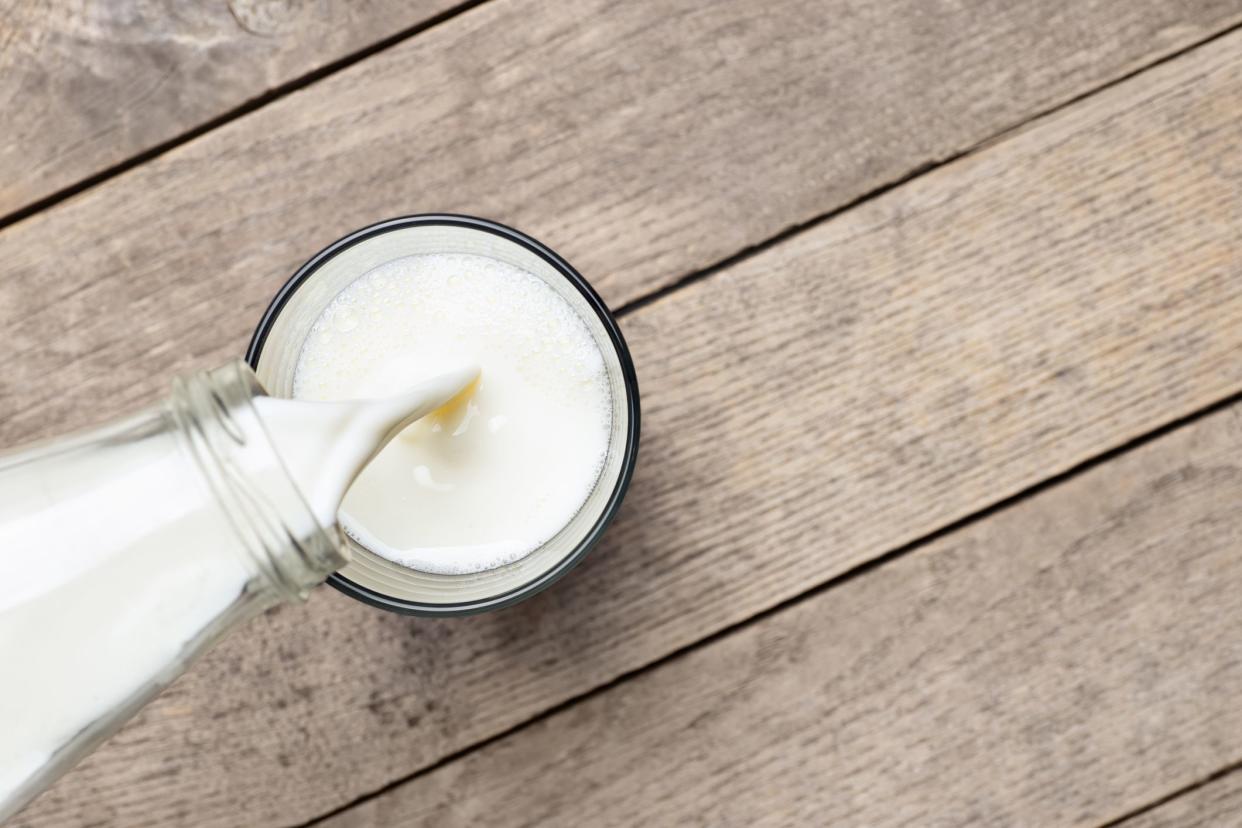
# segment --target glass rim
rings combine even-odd
[[[569,553],[548,570],[525,583],[495,596],[461,602],[431,604],[392,597],[356,583],[337,572],[330,575],[327,582],[346,595],[378,608],[403,614],[440,617],[466,615],[506,607],[537,594],[558,580],[580,563],[598,543],[607,527],[614,519],[631,481],[637,458],[640,430],[639,388],[633,361],[616,319],[603,300],[580,273],[551,249],[524,233],[495,221],[467,215],[444,213],[407,215],[378,222],[359,229],[326,246],[296,270],[278,291],[263,313],[247,348],[245,360],[255,370],[269,333],[290,298],[321,267],[337,255],[362,242],[391,231],[423,226],[453,226],[489,233],[518,245],[542,259],[575,288],[594,312],[607,332],[619,361],[626,394],[627,426],[620,471],[608,499],[596,521]]]

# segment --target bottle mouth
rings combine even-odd
[[[256,569],[266,575],[266,581],[286,600],[305,600],[311,588],[323,582],[329,574],[349,563],[348,549],[336,539],[336,528],[320,526],[307,502],[289,476],[253,406],[253,399],[266,393],[250,367],[237,360],[209,372],[175,379],[170,413],[178,421],[208,483],[228,517]]]
[[[291,396],[297,360],[311,327],[336,295],[364,273],[398,258],[431,253],[463,253],[488,256],[534,274],[561,295],[579,313],[603,354],[612,403],[612,426],[608,450],[596,485],[579,512],[552,538],[517,562],[467,575],[426,572],[398,565],[373,552],[355,538],[344,536],[352,560],[327,581],[349,596],[384,609],[408,614],[438,616],[468,614],[508,606],[541,591],[573,568],[596,544],[615,515],[631,480],[638,452],[640,415],[638,386],[633,363],[619,327],[606,305],[581,275],[553,251],[527,235],[489,220],[460,215],[428,214],[398,218],[371,225],[334,242],[301,266],[274,297],[253,335],[246,358],[261,383],[275,396]]]

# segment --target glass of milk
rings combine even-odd
[[[633,471],[639,438],[639,396],[633,364],[618,326],[600,297],[566,261],[531,237],[491,221],[457,215],[419,215],[377,223],[335,242],[301,267],[273,300],[254,335],[246,357],[271,395],[313,400],[376,397],[459,363],[478,364],[480,379],[443,409],[407,429],[376,457],[353,484],[338,514],[353,559],[328,581],[348,595],[385,609],[420,615],[457,615],[497,608],[527,598],[561,577],[587,554],[617,511]]]

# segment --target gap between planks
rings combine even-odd
[[[1060,112],[1151,70],[1211,44],[1242,29],[1242,23],[1238,23],[1173,52],[1150,61],[1142,66],[1031,115],[967,147],[940,160],[924,163],[895,179],[877,186],[842,204],[789,227],[756,244],[746,247],[703,268],[684,275],[663,286],[654,289],[622,304],[614,310],[614,315],[622,317],[674,293],[679,290],[756,256],[819,226],[826,222],[941,168],[986,149]]]
[[[1237,22],[1242,14],[1216,0],[1176,10],[1128,4],[1109,15],[1097,7],[1062,37],[1048,37],[1031,21],[1069,13],[1058,0],[1014,18],[989,13],[983,26],[947,9],[917,38],[901,24],[866,25],[866,32],[904,61],[903,78],[947,36],[964,37],[954,72],[914,73],[910,82],[895,83],[892,70],[852,73],[859,38],[838,30],[828,54],[817,36],[771,30],[773,17],[686,0],[709,53],[719,31],[730,33],[729,56],[704,75],[698,61],[669,56],[668,43],[687,41],[687,25],[642,26],[647,15],[602,4],[591,17],[550,15],[521,36],[528,15],[518,2],[495,3],[256,112],[10,230],[13,255],[2,269],[23,370],[0,385],[0,400],[47,374],[81,375],[75,405],[57,404],[50,389],[23,402],[44,416],[21,410],[4,425],[17,440],[80,424],[74,406],[110,413],[152,398],[152,377],[189,368],[227,338],[237,343],[249,329],[239,319],[260,311],[282,275],[304,260],[308,237],[323,242],[380,216],[409,212],[411,194],[397,182],[417,172],[423,194],[445,209],[486,215],[525,227],[571,258],[613,302],[624,303],[679,275],[694,272],[811,216],[1026,118],[1028,114]],[[570,100],[531,66],[589,60],[585,87],[595,90],[624,75],[613,90]],[[162,329],[169,308],[183,314],[179,332],[157,344],[119,340],[107,317],[127,300],[126,322],[141,331]],[[786,68],[767,57],[772,41],[805,56],[797,84],[772,83]],[[916,136],[898,120],[851,102],[884,96],[906,117],[930,121]],[[707,117],[691,143],[667,125],[671,116],[699,106]],[[1032,85],[1008,94],[993,80],[997,61]],[[69,317],[77,321],[64,347],[52,351],[40,343]],[[789,86],[785,117],[755,104]],[[535,100],[532,110],[515,109],[507,89],[516,82]],[[785,18],[825,9],[807,0],[793,0],[782,7]],[[76,265],[49,282],[50,250]],[[586,111],[587,123],[559,125],[544,114]],[[1106,20],[1117,20],[1119,42],[1101,41],[1095,33]],[[481,56],[516,48],[503,73]],[[191,274],[215,273],[216,294],[197,289]],[[363,142],[352,127],[363,119],[385,128]],[[601,54],[594,46],[597,31],[614,36],[613,51]],[[229,204],[219,217],[202,219],[203,201]],[[618,109],[632,141],[612,141]],[[1006,49],[987,30],[1008,19]],[[495,176],[515,175],[522,187],[495,188]],[[668,172],[684,166],[691,178],[670,187]],[[674,87],[653,101],[652,77]],[[697,144],[710,158],[691,157],[680,145]],[[825,90],[841,97],[832,108],[820,106]],[[753,120],[740,132],[729,125],[739,114]],[[404,94],[412,84],[447,94]],[[101,245],[95,227],[112,231]],[[1015,47],[1031,53],[1014,61]],[[739,164],[754,172],[738,178]]]
[[[813,587],[618,676],[609,681],[563,701],[486,738],[455,751],[418,770],[307,821],[294,824],[289,828],[310,828],[512,736],[581,703],[603,695],[634,678],[648,674],[731,635],[887,565],[955,533],[982,522],[1122,456],[1242,402],[1242,389],[1185,415],[1176,418],[971,513],[857,565]],[[948,165],[985,150],[1055,114],[1171,61],[1207,46],[1242,29],[1238,23],[1175,52],[1162,57],[1032,116],[940,161],[927,163],[891,182],[885,183],[834,209],[825,212],[721,260],[630,301],[614,310],[620,318],[773,248],[855,208]],[[1098,826],[1113,828],[1241,769],[1241,761],[1218,770],[1199,781],[1162,796],[1143,806]]]
[[[741,260],[739,257],[738,261],[742,261]],[[743,257],[740,258],[746,258],[744,255]],[[659,297],[654,297],[657,298]]]
[[[769,824],[805,822],[882,825],[991,823],[1090,825],[1142,802],[1172,778],[1185,785],[1236,756],[1239,715],[1229,700],[1240,668],[1230,622],[1238,610],[1237,515],[1231,504],[1239,493],[1242,408],[1220,412],[893,565],[891,574],[858,578],[830,599],[803,605],[538,726],[528,735],[494,747],[329,823],[335,828],[374,828],[398,818],[447,824],[500,824],[502,810],[552,822],[636,824],[652,819]],[[1187,825],[1186,812],[1238,812],[1238,777],[1226,777],[1185,801],[1160,809],[1162,824]],[[698,704],[664,704],[683,694]],[[559,782],[572,774],[579,790]]]
[[[1165,822],[1163,812],[1179,806],[1193,807],[1200,796],[1210,793],[1218,786],[1237,788],[1242,777],[1235,776],[1242,768],[1242,759],[1218,770],[1193,783],[1183,786],[1121,816],[1101,824],[1096,828],[1118,828],[1124,824],[1135,828],[1154,828],[1158,825],[1182,824],[1180,819],[1176,822]],[[1242,818],[1242,814],[1234,814],[1238,818]],[[1221,824],[1221,820],[1215,820],[1215,824]]]
[[[1242,390],[1090,458],[1076,465],[909,542],[861,563],[822,583],[671,652],[649,663],[626,672],[605,683],[559,703],[498,733],[456,751],[416,771],[305,822],[293,824],[287,828],[310,828],[497,743],[577,705],[603,695],[633,679],[656,671],[733,634],[820,596],[829,591],[875,571],[953,534],[981,523],[998,514],[1173,433],[1242,403]],[[1242,767],[1240,762],[1216,771],[1204,779],[1163,796],[1140,808],[1102,824],[1098,828],[1112,828],[1230,774]]]
[[[40,198],[0,216],[0,231],[136,168],[225,125],[380,53],[486,3],[491,0],[465,0],[436,14],[303,74],[276,85],[270,89],[172,137]]]

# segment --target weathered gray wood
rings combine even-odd
[[[1242,824],[1242,775],[1235,770],[1229,773],[1140,815],[1119,824],[1125,828],[1217,828]]]
[[[9,214],[206,123],[274,89],[434,16],[454,5],[452,0],[229,0],[190,3],[183,0],[126,0],[122,2],[82,2],[75,0],[10,0],[0,6],[0,217]]]
[[[499,218],[526,229],[564,253],[615,302],[627,300],[974,143],[1045,108],[1242,18],[1237,0],[990,0],[930,5],[922,0],[865,4],[844,0],[586,2],[533,5],[525,0],[496,0],[231,124],[0,235],[0,314],[10,355],[0,383],[1,438],[13,441],[146,401],[166,374],[240,349],[264,305],[285,277],[314,250],[354,228],[388,216],[422,210],[456,210]]]
[[[1094,826],[1242,756],[1242,710],[1236,702],[1242,675],[1242,412],[1241,405],[1116,460],[897,561],[881,567],[601,694],[326,822],[325,828],[379,828],[383,826],[647,825]]]
[[[222,647],[60,786],[42,798],[20,824],[233,825],[241,814],[254,823],[293,823],[312,817],[779,602],[819,582],[1242,387],[1242,280],[1236,240],[1242,209],[1237,194],[1242,35],[1238,33],[1133,79],[721,273],[654,302],[625,319],[644,391],[644,447],[631,497],[603,548],[569,579],[530,603],[493,615],[443,622],[394,618],[326,592],[307,607],[266,616]],[[135,367],[168,352],[181,311],[147,327],[119,328],[125,305],[103,308],[119,340],[100,358]],[[190,287],[170,274],[165,283],[134,282],[138,304]],[[196,333],[204,357],[223,356],[217,331]],[[122,336],[133,333],[144,345],[121,360]],[[184,295],[210,304],[214,280]],[[57,373],[47,379],[58,385],[90,374]]]

